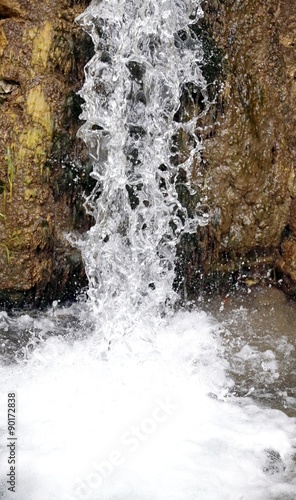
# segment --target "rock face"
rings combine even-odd
[[[80,254],[68,244],[64,234],[74,229],[87,228],[89,221],[82,208],[82,193],[87,168],[84,146],[76,137],[80,104],[76,92],[81,86],[85,62],[90,58],[91,43],[74,22],[75,17],[83,11],[88,1],[60,0],[0,0],[0,110],[1,114],[0,155],[0,257],[1,272],[0,301],[15,304],[27,302],[41,304],[51,299],[71,295],[85,279]]]
[[[204,68],[210,98],[214,101],[208,114],[200,120],[200,134],[203,138],[204,148],[200,161],[196,162],[195,177],[201,204],[212,214],[211,223],[200,231],[196,238],[190,241],[191,249],[186,258],[188,288],[192,292],[203,277],[232,277],[236,274],[246,275],[257,270],[278,269],[296,283],[296,243],[295,136],[296,50],[296,0],[269,0],[265,2],[254,0],[209,0],[203,4],[205,17],[198,29],[204,33],[204,51],[208,61]]]
[[[296,294],[296,202],[295,169],[296,17],[295,0],[266,0],[208,0],[203,3],[205,18],[193,29],[202,37],[205,56],[204,73],[207,80],[207,92],[212,103],[209,111],[200,118],[196,135],[203,139],[201,158],[196,161],[193,178],[197,193],[192,198],[184,189],[184,180],[180,171],[180,196],[192,210],[209,211],[210,223],[199,230],[197,235],[185,236],[179,250],[180,262],[178,266],[179,282],[185,277],[185,287],[192,295],[204,283],[263,273],[270,269],[278,269],[289,291]],[[76,136],[80,106],[76,91],[82,86],[84,65],[91,56],[92,44],[75,24],[73,19],[89,4],[89,0],[0,0],[0,104],[1,114],[0,155],[0,263],[1,267],[0,302],[19,304],[26,302],[40,304],[70,295],[86,281],[79,253],[67,243],[64,233],[74,230],[86,230],[90,223],[82,208],[82,192],[90,188],[85,147]],[[189,87],[184,89],[183,106],[177,119],[181,121],[196,110],[202,111],[205,107],[204,94],[192,93]],[[182,147],[181,155],[185,156],[195,138],[187,137],[185,130],[176,140]]]

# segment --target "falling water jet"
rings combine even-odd
[[[101,303],[110,311],[104,310],[104,316],[113,314],[116,308],[119,324],[126,314],[126,309],[134,310],[134,325],[145,310],[162,315],[175,303],[177,296],[173,289],[176,246],[182,233],[195,231],[199,224],[207,224],[207,217],[196,213],[189,217],[186,209],[179,200],[176,182],[178,167],[172,162],[171,141],[183,122],[175,120],[183,89],[190,85],[201,92],[206,100],[206,84],[200,68],[202,49],[200,41],[189,29],[190,24],[196,23],[202,14],[199,1],[165,1],[156,6],[147,0],[140,5],[135,1],[126,0],[122,2],[95,2],[78,18],[78,22],[92,37],[97,52],[86,68],[86,81],[80,93],[85,102],[81,117],[85,122],[79,133],[88,146],[93,164],[93,177],[100,182],[100,195],[94,208],[96,222],[82,248],[90,285],[89,295],[97,315],[103,314]],[[197,116],[192,116],[186,127],[196,139],[186,164],[181,165],[190,178],[190,169],[202,146],[195,134]],[[99,296],[106,293],[107,301]],[[94,260],[94,250],[98,258]],[[99,327],[104,330],[104,323]]]

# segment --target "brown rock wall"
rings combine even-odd
[[[201,274],[209,276],[219,272],[236,272],[243,269],[247,273],[259,268],[279,267],[288,273],[289,265],[294,266],[292,259],[289,264],[291,249],[280,257],[283,238],[294,239],[296,225],[295,178],[295,121],[296,53],[295,49],[296,25],[296,0],[268,0],[264,2],[253,0],[210,0],[204,3],[205,16],[203,27],[221,55],[221,69],[214,82],[217,93],[211,113],[202,120],[204,147],[202,161],[196,164],[196,177],[201,173],[198,185],[202,201],[208,205],[213,216],[211,225],[200,231],[196,241],[198,259],[202,264]]]
[[[72,160],[79,157],[85,160],[84,147],[76,137],[78,125],[79,105],[75,92],[80,88],[84,65],[89,56],[88,44],[86,37],[74,23],[74,19],[85,7],[88,2],[75,2],[70,0],[18,1],[0,0],[0,107],[1,119],[0,132],[0,263],[1,269],[0,300],[22,302],[26,297],[29,302],[40,303],[69,294],[85,279],[79,255],[65,240],[63,233],[81,225],[87,227],[89,223],[81,207],[81,195],[75,183],[75,177],[85,175],[85,166],[74,166]]]
[[[214,102],[198,123],[197,135],[202,135],[204,147],[200,160],[196,162],[194,176],[197,192],[192,199],[182,188],[184,178],[180,172],[180,195],[193,210],[197,203],[211,214],[211,222],[194,236],[185,237],[179,251],[182,263],[178,266],[179,280],[183,279],[185,265],[185,279],[188,290],[194,293],[202,280],[253,273],[258,269],[277,268],[282,272],[288,285],[296,282],[295,94],[296,90],[296,58],[295,54],[296,14],[296,0],[268,0],[264,2],[253,0],[204,0],[205,17],[196,29],[204,39],[205,64],[204,72],[208,82],[208,94]],[[90,58],[91,44],[73,21],[89,2],[69,0],[0,0],[0,264],[1,268],[0,301],[21,303],[25,299],[30,302],[40,303],[71,294],[85,278],[79,253],[68,245],[63,234],[74,229],[85,230],[90,222],[83,212],[81,190],[90,189],[84,145],[75,137],[78,128],[79,100],[75,93],[82,86],[84,64]],[[178,120],[204,106],[202,95],[191,96],[188,88]],[[179,160],[184,161],[193,138],[181,132],[176,140],[184,147]]]

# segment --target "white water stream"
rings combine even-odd
[[[293,352],[293,340],[284,332],[272,343],[261,329],[266,345],[254,348],[255,336],[250,335],[251,315],[239,306],[233,305],[233,317],[223,317],[224,303],[220,302],[217,315],[214,304],[210,314],[192,306],[191,311],[175,310],[176,295],[172,288],[176,242],[182,231],[194,231],[197,225],[206,223],[206,216],[189,216],[178,200],[175,183],[176,169],[171,161],[174,133],[182,126],[194,136],[197,115],[182,125],[174,120],[183,86],[189,82],[202,93],[207,107],[206,85],[200,67],[203,55],[201,45],[190,26],[202,15],[198,0],[162,0],[158,2],[130,0],[94,1],[78,21],[93,37],[96,52],[86,69],[86,81],[81,93],[85,101],[81,135],[88,144],[98,185],[87,204],[97,221],[80,244],[89,279],[88,297],[67,308],[54,305],[47,313],[0,315],[2,349],[0,419],[0,498],[22,500],[280,500],[296,498],[296,477],[295,472],[296,434],[295,419],[276,409],[271,397],[267,403],[260,397],[262,386],[269,394],[282,377],[281,370],[288,369],[282,360]],[[17,394],[17,473],[15,493],[8,490],[7,393]],[[198,155],[201,147],[196,136],[195,147],[183,166],[190,190],[190,170],[192,157]],[[243,374],[246,363],[252,375],[251,383]],[[288,393],[282,395],[285,405],[294,403]],[[245,341],[240,334],[242,324],[246,325]]]

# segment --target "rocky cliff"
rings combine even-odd
[[[1,114],[0,157],[0,262],[1,269],[0,301],[15,304],[27,302],[38,304],[46,303],[50,299],[73,295],[79,284],[85,282],[83,267],[79,253],[66,242],[65,233],[82,226],[85,230],[89,223],[82,207],[82,190],[86,187],[84,180],[87,175],[87,162],[83,144],[76,137],[80,104],[76,92],[81,86],[84,65],[90,57],[91,43],[75,24],[74,19],[85,7],[88,2],[69,0],[0,0],[0,110]]]
[[[191,28],[202,38],[205,61],[203,68],[208,87],[201,93],[184,88],[182,108],[176,119],[181,121],[194,112],[206,110],[206,93],[211,103],[210,109],[200,117],[195,138],[182,133],[176,139],[182,150],[180,156],[186,157],[192,141],[202,138],[203,150],[195,162],[193,178],[197,193],[192,197],[184,190],[183,173],[179,172],[179,195],[192,210],[208,211],[210,222],[195,235],[185,236],[179,250],[180,264],[177,269],[180,283],[185,278],[185,288],[193,295],[204,283],[231,282],[238,279],[255,281],[263,276],[282,280],[289,292],[296,294],[295,94],[296,84],[296,55],[295,50],[296,16],[295,0],[268,0],[262,3],[255,0],[210,0],[202,2],[205,14],[202,21]],[[86,230],[90,223],[82,207],[83,191],[91,189],[85,146],[75,137],[79,124],[80,102],[75,92],[82,86],[84,65],[91,55],[91,43],[73,20],[90,3],[86,0],[0,0],[0,100],[1,114],[0,155],[0,262],[1,268],[0,301],[14,304],[29,303],[41,304],[53,299],[72,296],[85,280],[80,254],[66,242],[65,233],[73,230]]]
[[[209,112],[200,121],[198,132],[203,138],[204,148],[200,160],[196,162],[195,171],[196,184],[201,203],[211,215],[211,222],[206,228],[202,228],[196,238],[189,240],[190,248],[187,252],[187,283],[192,292],[203,279],[254,279],[254,275],[282,278],[292,293],[296,282],[296,227],[295,152],[296,32],[296,0],[270,0],[263,2],[252,0],[210,0],[203,2],[205,17],[196,28],[202,36],[206,62],[204,72],[207,79],[207,92],[212,104]],[[203,101],[201,97],[197,105],[202,110]],[[280,271],[281,275],[274,276],[273,270]]]

